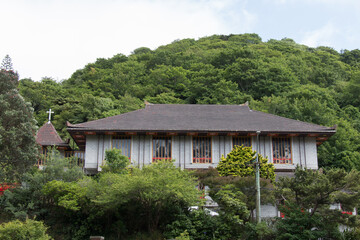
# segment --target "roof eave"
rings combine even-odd
[[[219,133],[255,133],[258,131],[256,130],[231,130],[233,131],[225,130],[220,130],[222,129],[214,130],[205,129],[195,130],[189,129],[185,130],[165,129],[166,130],[152,129],[146,129],[148,130],[140,129],[106,129],[84,128],[67,128],[67,131],[71,134],[73,134],[77,132],[81,133],[88,132],[95,132],[101,134],[101,133],[110,132],[120,133],[131,132],[137,132],[141,133],[156,132],[162,133],[171,132],[181,133],[198,132],[204,133],[208,132]],[[276,133],[281,134],[319,134],[334,135],[336,132],[336,130],[330,129],[328,130],[320,131],[286,131],[268,130],[264,130],[260,131],[260,135],[272,134]]]

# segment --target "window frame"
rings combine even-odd
[[[192,164],[211,164],[213,163],[212,158],[212,136],[193,136],[192,139]],[[199,146],[200,145],[205,146],[205,150],[201,151],[201,148],[200,151],[200,157],[195,157],[195,146]],[[207,139],[208,143],[204,145],[204,143],[198,142],[195,145],[196,138],[199,141]],[[201,156],[208,153],[210,154],[210,157]],[[206,150],[206,148],[209,148],[209,150]]]
[[[172,158],[172,136],[153,136],[152,139],[152,163],[154,163],[160,160],[171,160]],[[155,149],[157,148],[153,146],[155,144],[157,140],[164,140],[165,142],[165,148],[165,149],[167,153],[165,154],[165,150],[163,153],[164,156],[162,157],[154,157],[154,152],[155,154],[157,153]],[[170,144],[167,144],[166,141],[166,140],[170,141]],[[170,156],[171,157],[165,157],[165,155]],[[166,145],[170,145],[168,146],[166,146]],[[170,153],[169,155],[167,154]],[[160,145],[159,147],[161,147]]]
[[[131,151],[132,143],[132,136],[124,135],[114,135],[116,136],[112,136],[111,141],[111,149],[117,149],[121,150],[121,154],[129,158],[129,160],[131,160],[132,150]],[[128,146],[129,145],[127,148],[128,148],[128,153],[127,151],[125,155],[124,152],[122,148],[115,147],[114,145],[114,140],[126,140],[124,139],[129,140]],[[121,144],[121,146],[123,145],[126,147],[123,149],[126,149],[127,144],[125,143],[126,144]],[[117,147],[118,145],[119,144],[115,144]]]
[[[280,165],[287,164],[293,164],[293,154],[292,137],[281,136],[279,137],[272,137],[271,139],[272,149],[271,147],[272,155],[272,160],[273,164],[282,164]],[[277,145],[278,147],[281,143],[282,146],[285,141],[288,142],[288,145],[290,149],[290,157],[287,157],[278,155],[278,157],[275,157],[275,153],[274,152],[275,148],[274,141],[278,140]],[[280,149],[280,151],[285,151],[285,147],[283,146],[284,150]],[[285,153],[284,155],[286,155]]]
[[[240,145],[235,145],[235,140],[238,139],[248,139],[250,144],[249,146],[245,146],[244,144],[241,144],[245,147],[252,147],[252,137],[248,136],[233,136],[232,139],[232,148],[234,148],[236,146],[242,146]]]

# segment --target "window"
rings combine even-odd
[[[171,137],[155,137],[154,135],[152,143],[153,144],[152,149],[153,149],[152,154],[152,162],[155,162],[159,160],[170,160],[171,158]]]
[[[291,164],[292,162],[291,142],[291,139],[288,137],[279,137],[275,138],[272,138],[273,154],[273,163],[276,164]]]
[[[212,161],[211,150],[212,152],[211,145],[211,137],[193,137],[193,163],[211,163]]]
[[[112,139],[112,148],[120,149],[121,150],[121,154],[128,157],[130,160],[131,156],[131,137],[129,136],[114,136]]]
[[[235,146],[239,146],[243,145],[245,147],[251,147],[251,137],[241,136],[237,137],[233,137],[233,147]]]

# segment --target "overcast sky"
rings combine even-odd
[[[272,39],[292,38],[298,43],[304,44],[312,47],[323,46],[329,46],[338,51],[345,49],[351,50],[360,48],[360,0],[184,0],[180,1],[170,0],[11,0],[0,0],[0,22],[1,26],[0,45],[0,60],[8,53],[12,59],[14,69],[18,71],[21,78],[31,78],[37,81],[44,77],[51,77],[58,81],[69,78],[73,72],[98,58],[108,58],[119,53],[128,55],[138,47],[147,47],[154,49],[178,39],[191,38],[195,39],[216,34],[231,34],[256,33],[265,41]]]

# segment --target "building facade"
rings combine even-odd
[[[147,104],[143,109],[111,117],[74,125],[68,123],[68,131],[81,150],[85,150],[85,159],[84,168],[87,173],[94,173],[101,171],[106,149],[117,148],[121,150],[123,155],[127,156],[135,166],[143,166],[164,159],[175,159],[174,165],[184,169],[192,169],[216,167],[222,156],[226,156],[232,149],[234,145],[251,146],[254,151],[259,143],[259,153],[268,158],[269,162],[274,163],[277,174],[286,174],[293,171],[297,165],[308,168],[318,169],[317,154],[317,146],[334,134],[336,129],[303,122],[252,110],[246,105],[205,105]]]

